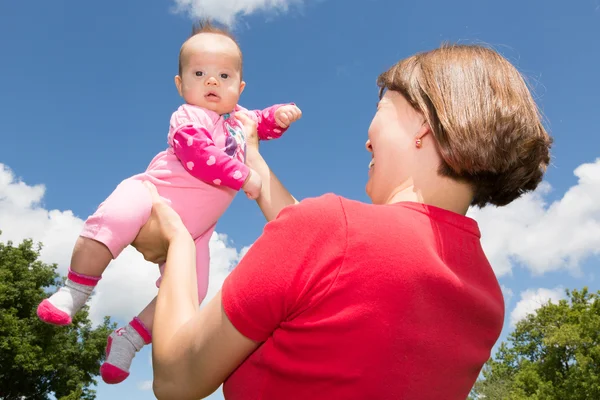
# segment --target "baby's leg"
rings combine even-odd
[[[100,279],[102,274],[112,259],[117,257],[136,237],[140,229],[149,217],[152,205],[150,196],[147,190],[139,180],[126,180],[120,184],[106,200],[99,206],[97,212],[86,221],[83,230],[74,247],[66,283],[54,294],[39,305],[37,311],[39,318],[45,322],[57,325],[67,325],[71,323],[73,317],[83,306]]]
[[[116,384],[121,382],[129,376],[129,370],[133,359],[138,351],[139,351],[146,345],[151,343],[152,339],[151,331],[156,303],[156,296],[138,316],[133,319],[129,324],[114,331],[107,339],[106,354],[106,358],[100,369],[100,373],[104,382],[110,384]]]
[[[198,301],[201,304],[207,293],[208,286],[210,261],[209,242],[216,225],[216,224],[212,226],[201,236],[195,239],[196,255],[196,271],[197,279]],[[164,262],[159,268],[161,274],[156,282],[156,286],[160,288],[161,281],[165,266]]]
[[[136,354],[145,345],[152,342],[152,331],[156,301],[156,296],[141,313],[126,326],[118,329],[109,336],[106,349],[106,359],[100,370],[102,378],[108,384],[120,383],[129,376],[129,369]],[[207,293],[210,257],[209,252],[209,241],[215,226],[203,235],[195,240],[196,248],[196,261],[197,285],[199,304],[203,301]],[[165,266],[161,265],[161,274]],[[156,286],[161,286],[159,280]]]
[[[152,331],[156,301],[156,296],[142,312],[127,325],[116,330],[108,338],[106,350],[106,360],[102,365],[100,371],[103,381],[109,384],[120,383],[129,376],[129,369],[136,353],[142,349],[144,345],[150,344],[152,340]],[[209,243],[214,227],[195,240],[196,248],[196,259],[197,285],[199,304],[203,301],[207,293],[210,257],[209,250]],[[165,266],[161,265],[161,274]],[[160,278],[156,285],[160,287]]]
[[[209,281],[210,254],[209,249],[209,242],[215,227],[213,225],[207,232],[195,240],[196,250],[196,271],[197,279],[198,303],[201,304],[205,298],[207,293]]]
[[[213,225],[201,236],[195,239],[196,251],[196,269],[197,281],[198,299],[200,305],[207,294],[209,275],[210,259],[209,242],[216,225]],[[161,275],[156,282],[156,286],[160,287],[165,266],[164,264],[161,264],[159,269]]]

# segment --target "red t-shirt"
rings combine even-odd
[[[246,337],[264,343],[237,368],[224,384],[224,395],[227,400],[320,400],[384,399],[423,400],[465,400],[501,331],[504,318],[504,303],[500,287],[481,246],[479,228],[474,220],[442,209],[417,203],[405,202],[388,205],[370,205],[328,194],[284,209],[275,220],[266,225],[263,234],[225,281],[222,291],[223,308],[235,327]]]

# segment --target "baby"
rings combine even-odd
[[[257,122],[259,139],[266,140],[280,137],[291,124],[301,117],[301,112],[294,104],[276,105],[261,111],[248,111],[237,104],[246,83],[242,79],[242,53],[235,39],[226,31],[205,22],[194,28],[191,37],[182,45],[179,57],[179,73],[175,78],[176,88],[185,101],[171,117],[168,138],[168,149],[155,156],[144,173],[125,179],[87,220],[74,248],[67,280],[64,286],[38,306],[37,313],[40,319],[50,324],[67,325],[86,302],[110,261],[118,256],[132,242],[149,217],[152,205],[150,196],[142,182],[148,180],[156,186],[160,194],[179,214],[195,241],[198,296],[200,303],[206,295],[208,284],[209,258],[209,241],[218,220],[241,188],[252,200],[258,197],[262,184],[260,176],[245,165],[245,134],[239,121],[234,117],[234,113],[245,113]],[[106,383],[119,383],[128,377],[130,365],[137,351],[152,340],[152,325],[156,298],[127,325],[118,329],[108,337],[105,360],[101,368],[101,376]],[[164,265],[160,265],[161,275]]]

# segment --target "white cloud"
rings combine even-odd
[[[501,291],[502,291],[505,302],[505,304],[508,304],[512,299],[514,295],[513,290],[508,287],[504,286],[506,285],[501,285]]]
[[[534,313],[539,308],[548,303],[548,301],[557,304],[562,299],[567,298],[564,291],[561,287],[553,289],[541,288],[535,290],[529,289],[521,293],[521,299],[517,304],[511,313],[510,318],[510,322],[513,327],[515,326],[517,322],[523,319],[529,314]]]
[[[209,18],[220,22],[229,26],[233,26],[238,18],[252,13],[269,11],[274,12],[287,12],[292,6],[302,4],[303,0],[175,0],[175,11],[187,14],[192,18]]]
[[[147,391],[152,390],[153,381],[151,380],[146,380],[148,381],[143,381],[138,383],[138,389],[142,391]]]
[[[2,233],[0,240],[4,242],[11,240],[16,244],[27,238],[44,243],[40,257],[45,263],[58,263],[58,272],[62,275],[66,275],[73,247],[84,222],[70,211],[48,210],[44,208],[42,202],[45,191],[44,185],[30,186],[18,180],[7,166],[0,163],[0,229]],[[99,323],[106,314],[123,321],[128,321],[140,312],[157,293],[155,282],[159,275],[158,266],[145,261],[133,248],[129,247],[115,260],[107,268],[90,301],[90,315],[93,323]],[[211,299],[220,288],[229,271],[233,268],[246,249],[239,252],[228,244],[226,235],[214,232],[209,245],[211,254],[210,279],[207,300]]]
[[[488,207],[481,210],[471,209],[468,215],[478,220],[482,233],[482,244],[497,275],[502,276],[511,273],[515,260],[537,275],[564,269],[574,273],[580,273],[580,263],[589,257],[600,255],[600,158],[594,162],[580,165],[573,173],[579,180],[560,199],[548,205],[544,198],[551,190],[550,184],[544,182],[534,193],[528,194],[505,207],[496,208]]]

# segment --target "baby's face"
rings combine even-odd
[[[175,83],[180,94],[187,103],[208,109],[219,114],[231,113],[237,104],[245,83],[241,81],[241,55],[238,47],[233,40],[223,35],[208,33],[202,33],[193,37],[185,44],[181,59],[182,67],[182,76],[175,77]]]

